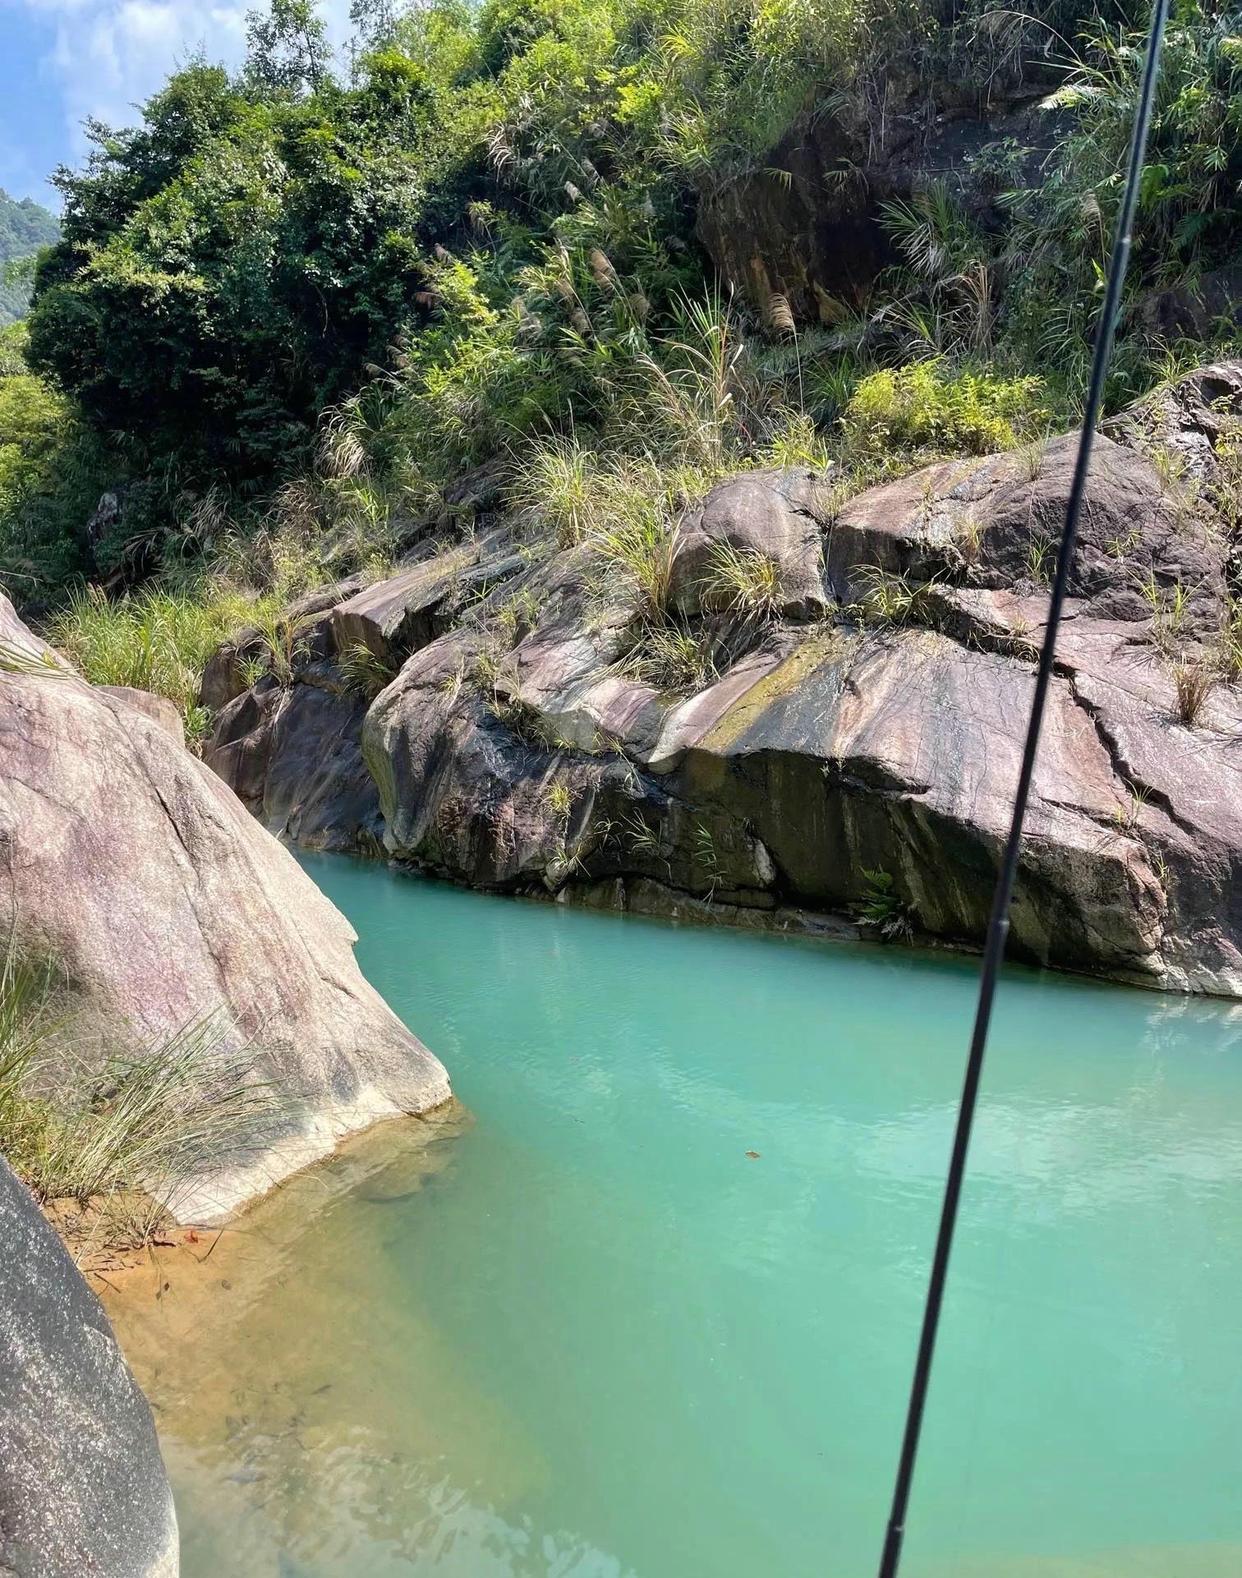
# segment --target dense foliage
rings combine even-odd
[[[250,18],[248,63],[235,75],[199,59],[179,70],[127,131],[95,126],[86,167],[56,174],[65,205],[62,239],[40,262],[24,369],[0,371],[0,567],[45,575],[48,597],[75,572],[135,577],[168,563],[207,562],[235,537],[285,524],[360,561],[381,552],[467,468],[511,454],[515,496],[585,446],[592,478],[692,472],[782,458],[836,459],[841,473],[872,474],[902,452],[983,448],[1073,416],[1083,379],[1139,66],[1143,6],[1125,0],[1046,0],[1026,13],[986,0],[605,0],[441,0],[409,10],[358,0],[349,60],[333,62],[311,0],[279,0]],[[1029,148],[1006,134],[974,160],[975,197],[931,180],[869,214],[892,260],[865,292],[844,293],[826,322],[798,323],[785,298],[729,303],[697,238],[698,205],[755,171],[788,180],[772,149],[809,126],[836,128],[842,156],[824,190],[862,183],[892,120],[1003,106],[1042,98],[1058,133],[1033,178]],[[1145,305],[1157,290],[1194,291],[1236,257],[1242,216],[1242,38],[1225,6],[1184,0],[1170,32],[1113,401],[1135,394],[1169,364],[1171,332]],[[121,488],[117,522],[86,540],[86,493],[106,481]],[[1199,341],[1233,326],[1194,323]]]
[[[30,199],[13,199],[0,187],[0,328],[23,316],[29,301],[33,259],[42,247],[53,244],[59,237],[59,223],[48,210]]]

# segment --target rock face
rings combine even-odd
[[[174,1578],[179,1568],[176,1517],[148,1405],[135,1384],[100,1305],[25,1189],[0,1159],[0,1233],[5,1249],[5,1269],[0,1284],[0,1573],[15,1578]]]
[[[359,576],[312,593],[288,608],[281,625],[284,671],[279,681],[270,672],[248,689],[244,671],[246,661],[263,663],[265,649],[256,632],[245,632],[217,652],[204,673],[200,702],[218,716],[203,758],[272,832],[319,849],[379,848],[383,829],[376,788],[360,753],[361,724],[372,696],[411,650],[429,643],[455,623],[451,608],[510,577],[524,562],[511,553],[506,540],[482,535],[434,556],[425,555],[392,578],[366,584]]]
[[[165,697],[131,686],[97,686],[99,694],[115,698],[140,712],[165,728],[178,743],[184,743],[184,727],[181,715],[175,704]]]
[[[862,117],[853,123],[830,114],[799,121],[751,170],[702,192],[698,208],[697,231],[717,270],[730,287],[767,314],[774,297],[782,297],[800,321],[832,324],[863,299],[879,273],[897,259],[881,220],[884,202],[905,201],[935,183],[945,184],[966,211],[988,222],[996,191],[989,176],[994,153],[1006,159],[1005,183],[1013,188],[1040,181],[1047,153],[1056,146],[1062,124],[1057,115],[1037,108],[1041,94],[1029,90],[983,117],[975,104],[947,105],[930,122],[925,94],[919,90],[903,105],[899,91],[880,117]],[[1016,145],[1026,149],[1021,166],[1013,168],[1011,151]]]
[[[255,1079],[276,1091],[279,1107],[261,1140],[241,1155],[220,1157],[189,1182],[173,1206],[183,1220],[217,1217],[331,1148],[338,1138],[384,1116],[421,1111],[448,1098],[448,1080],[436,1059],[411,1036],[362,977],[352,956],[353,931],[282,846],[259,826],[215,774],[181,747],[164,726],[132,706],[40,661],[43,649],[0,596],[0,629],[9,657],[0,674],[0,893],[18,948],[56,961],[68,984],[75,1051],[88,1058],[109,1049],[143,1049],[187,1025],[211,1019],[222,1059],[246,1049]]]
[[[367,702],[347,690],[336,672],[321,664],[300,669],[296,683],[282,686],[270,678],[236,696],[221,712],[203,757],[272,833],[287,835],[308,848],[352,848],[368,838],[379,841],[382,831],[376,788],[362,761],[359,739]]]
[[[377,791],[381,839],[393,856],[478,885],[755,922],[874,911],[878,892],[900,922],[927,936],[977,943],[984,930],[1014,790],[1052,564],[1071,479],[1073,435],[1014,453],[936,465],[860,494],[833,516],[808,473],[755,473],[727,482],[684,512],[671,541],[670,630],[714,651],[718,677],[663,690],[640,660],[651,619],[620,572],[602,573],[589,548],[526,547],[524,567],[442,632],[389,654],[403,665],[364,712],[359,747]],[[1242,365],[1227,364],[1195,374],[1113,422],[1097,443],[1035,784],[1010,936],[1021,958],[1162,986],[1242,995],[1242,783],[1233,549],[1242,400]],[[763,617],[731,611],[705,590],[720,546],[768,568]],[[355,843],[374,839],[376,822],[355,818]]]

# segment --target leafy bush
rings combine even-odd
[[[0,575],[23,599],[36,605],[52,600],[79,568],[86,553],[85,527],[107,477],[106,445],[80,421],[72,404],[27,369],[24,358],[25,332],[21,325],[0,333]]]
[[[874,474],[882,454],[983,452],[1039,431],[1049,410],[1068,425],[1080,399],[1139,62],[1133,7],[1050,0],[1025,10],[986,0],[741,0],[491,0],[477,8],[449,0],[409,9],[360,0],[347,76],[330,59],[312,0],[275,0],[248,24],[249,59],[238,73],[197,60],[174,74],[128,131],[94,127],[87,167],[57,176],[66,203],[61,240],[39,263],[28,353],[39,378],[21,400],[65,399],[55,462],[22,452],[20,499],[0,504],[0,562],[61,587],[74,570],[136,580],[174,557],[217,552],[220,521],[245,536],[294,507],[324,537],[350,532],[356,561],[380,560],[464,471],[510,452],[523,505],[539,483],[563,541],[575,540],[617,454],[700,482],[748,464],[825,466],[835,456],[856,481]],[[851,302],[825,300],[823,325],[798,325],[785,297],[770,291],[762,325],[712,296],[696,223],[700,203],[758,179],[791,180],[782,140],[839,133],[841,164],[825,172],[825,203],[866,183],[846,151],[886,150],[890,99],[932,115],[974,93],[991,106],[1019,83],[1047,91],[1057,136],[1042,182],[1028,184],[1029,150],[1012,141],[980,151],[972,174],[991,206],[962,204],[960,185],[935,184],[883,212],[896,264]],[[1173,28],[1143,190],[1144,219],[1110,397],[1114,403],[1150,379],[1162,353],[1133,308],[1144,290],[1195,281],[1237,254],[1240,48],[1230,10],[1190,0]],[[85,543],[86,488],[66,480],[73,472],[128,489],[118,542]]]
[[[883,369],[861,379],[847,407],[843,421],[848,441],[864,454],[895,449],[911,452],[982,453],[1014,447],[1022,433],[1036,430],[1047,421],[1047,413],[1038,403],[1042,381],[1033,375],[1007,379],[975,371],[952,372],[941,361],[931,360],[895,370]]]

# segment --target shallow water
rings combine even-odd
[[[510,1578],[864,1578],[878,1554],[973,999],[973,961],[664,925],[472,895],[342,859],[313,857],[304,865],[358,927],[362,968],[447,1065],[470,1118],[389,1126],[257,1209],[189,1281],[174,1272],[160,1303],[129,1299],[113,1311],[154,1403],[179,1502],[186,1578]],[[1014,971],[1000,1000],[911,1516],[903,1578],[1224,1578],[1242,1571],[1242,1014],[1239,1010]]]

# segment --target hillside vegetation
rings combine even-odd
[[[83,578],[124,594],[155,575],[170,596],[290,595],[316,579],[386,563],[430,521],[452,522],[464,476],[487,465],[507,507],[538,512],[567,539],[609,532],[642,574],[667,514],[723,473],[761,464],[831,465],[841,494],[926,456],[994,450],[1072,425],[1082,394],[1141,55],[1142,6],[1053,0],[1026,12],[975,0],[490,0],[478,8],[448,0],[409,10],[358,0],[353,43],[335,60],[310,0],[279,0],[250,18],[248,61],[237,74],[199,59],[174,74],[130,130],[95,129],[86,167],[55,176],[65,204],[62,239],[40,261],[27,339],[10,330],[0,362],[0,574],[35,611],[59,607]],[[1171,29],[1109,402],[1113,409],[1237,335],[1235,294],[1242,197],[1242,35],[1224,5],[1184,3]]]
[[[23,315],[28,304],[31,283],[28,271],[22,267],[26,260],[32,260],[40,249],[55,242],[59,235],[59,224],[48,210],[30,199],[14,199],[0,187],[0,327],[11,323]]]

